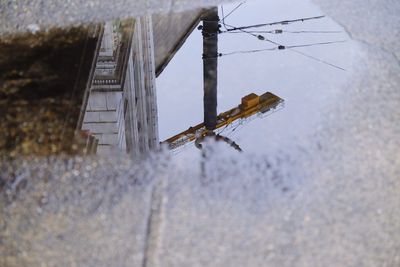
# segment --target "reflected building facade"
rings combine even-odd
[[[117,148],[126,151],[134,157],[146,154],[159,146],[156,89],[156,76],[160,75],[163,70],[198,24],[201,18],[202,10],[195,10],[178,14],[165,14],[141,17],[129,20],[109,22],[104,25],[104,32],[102,36],[97,58],[92,67],[93,77],[86,91],[81,110],[81,114],[78,123],[78,128],[87,134],[91,140],[89,151],[95,151],[99,154],[105,154]]]
[[[146,17],[124,22],[110,22],[105,24],[99,55],[94,70],[94,75],[85,105],[82,126],[82,130],[87,131],[97,139],[97,153],[105,153],[117,147],[135,155],[143,154],[156,147],[158,143],[157,112],[155,85],[155,75],[153,37],[150,17]]]
[[[0,113],[4,116],[0,123],[0,155],[13,158],[20,155],[89,154],[104,154],[117,148],[127,152],[134,158],[159,147],[156,90],[156,78],[165,68],[198,24],[204,11],[200,9],[178,13],[171,13],[152,15],[100,24],[73,27],[66,29],[51,29],[33,34],[25,34],[0,38],[0,65],[2,69],[0,73]]]

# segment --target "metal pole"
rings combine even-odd
[[[218,55],[218,37],[219,25],[218,8],[214,7],[206,11],[203,17],[203,27],[202,31],[203,39],[203,71],[204,93],[204,122],[206,129],[211,131],[215,130],[217,122],[217,77]]]

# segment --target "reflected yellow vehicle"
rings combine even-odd
[[[247,95],[241,99],[241,103],[236,107],[229,110],[218,115],[216,129],[226,126],[231,126],[235,122],[239,122],[258,114],[266,114],[271,111],[275,110],[279,107],[283,106],[284,100],[281,98],[270,92],[266,92],[260,96],[254,93]],[[174,149],[196,140],[196,139],[205,137],[209,131],[205,127],[204,123],[201,123],[165,140],[160,144],[168,144],[169,149]]]

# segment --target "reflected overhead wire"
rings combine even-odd
[[[238,30],[244,33],[248,34],[254,37],[255,37],[260,40],[269,42],[276,45],[281,45],[272,40],[268,39],[263,36],[252,33],[242,29],[240,29]],[[234,26],[227,24],[226,24],[227,26],[232,27]]]
[[[228,31],[243,30],[243,29],[256,28],[266,26],[271,26],[280,24],[285,25],[292,23],[299,22],[304,22],[304,21],[320,19],[324,18],[325,16],[321,15],[323,16],[318,16],[302,18],[298,19],[288,20],[279,21],[275,22],[258,24],[246,26],[238,27],[234,27],[230,29],[226,30]]]
[[[298,45],[286,46],[285,46],[287,49],[303,47],[309,47],[314,46],[325,45],[339,43],[348,42],[345,40],[341,40],[339,41],[334,41],[324,42],[314,43]]]
[[[276,47],[263,49],[247,50],[237,51],[226,53],[219,53],[218,56],[220,57],[224,56],[228,56],[238,54],[243,54],[256,53],[266,51],[285,50],[289,50],[316,61],[320,63],[325,64],[340,70],[345,71],[347,71],[345,69],[341,67],[324,60],[321,59],[310,55],[295,49],[294,48],[313,46],[320,45],[325,45],[333,43],[344,42],[346,41],[337,41],[335,42],[316,43],[312,44],[298,45],[288,46],[280,45]]]
[[[291,49],[289,50],[299,54],[311,59],[315,60],[316,61],[330,66],[343,71],[345,71],[347,70],[343,68],[326,61],[310,55],[295,49]]]
[[[221,14],[223,15],[222,22],[223,21],[238,9],[247,1],[244,1],[239,4],[230,12],[225,16],[224,15],[225,14]],[[223,11],[223,6],[221,6],[221,7]]]
[[[242,54],[255,53],[265,51],[271,51],[278,50],[278,47],[273,47],[275,48],[258,49],[252,50],[243,50],[231,52],[225,53],[220,53],[219,56],[226,56],[238,54]]]
[[[296,34],[305,33],[309,33],[326,34],[343,33],[342,31],[315,31],[307,30],[295,31],[291,31],[283,30],[284,33],[292,33]]]
[[[321,19],[325,17],[324,15],[311,17],[302,18],[290,20],[286,20],[274,22],[240,27],[236,27],[225,23],[225,19],[246,2],[242,2],[232,10],[229,14],[225,16],[224,13],[223,6],[221,6],[221,11],[223,17],[221,21],[226,31],[221,33],[238,33],[240,32],[245,33],[257,38],[258,40],[263,41],[269,42],[277,46],[277,47],[261,49],[249,50],[236,51],[227,53],[220,53],[215,56],[218,57],[233,55],[238,54],[256,53],[264,51],[285,50],[290,50],[303,56],[343,71],[347,71],[345,69],[326,61],[294,49],[292,48],[308,47],[312,46],[332,44],[337,43],[346,42],[345,40],[337,41],[324,42],[308,44],[287,46],[281,44],[276,42],[256,33],[274,33],[276,34],[285,32],[290,33],[340,33],[340,31],[286,31],[282,30],[260,31],[246,31],[246,29],[267,26],[277,25],[279,24],[286,25],[291,23],[300,22],[311,20]]]
[[[221,33],[232,33],[230,34],[239,33],[252,33],[257,34],[255,33],[261,34],[259,33],[270,34],[281,34],[285,33],[298,34],[306,33],[319,34],[331,34],[344,33],[341,31],[313,31],[309,30],[295,31],[290,31],[278,29],[274,30],[264,31],[255,31],[257,30],[251,31],[245,31],[247,32],[239,31],[225,31]]]

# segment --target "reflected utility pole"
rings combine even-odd
[[[216,6],[205,11],[202,19],[203,23],[202,33],[203,37],[203,84],[204,96],[203,100],[204,108],[204,125],[207,131],[207,135],[213,135],[217,124],[217,86],[218,48],[218,38],[219,24],[218,9]],[[206,178],[207,177],[206,170],[206,153],[204,149],[202,152],[201,171],[204,183],[207,183]],[[201,148],[201,144],[197,147]]]
[[[203,37],[203,66],[204,100],[204,123],[207,130],[211,132],[216,129],[217,119],[217,82],[218,52],[218,38],[219,24],[218,9],[216,6],[205,11],[202,19],[203,23],[202,33]]]

